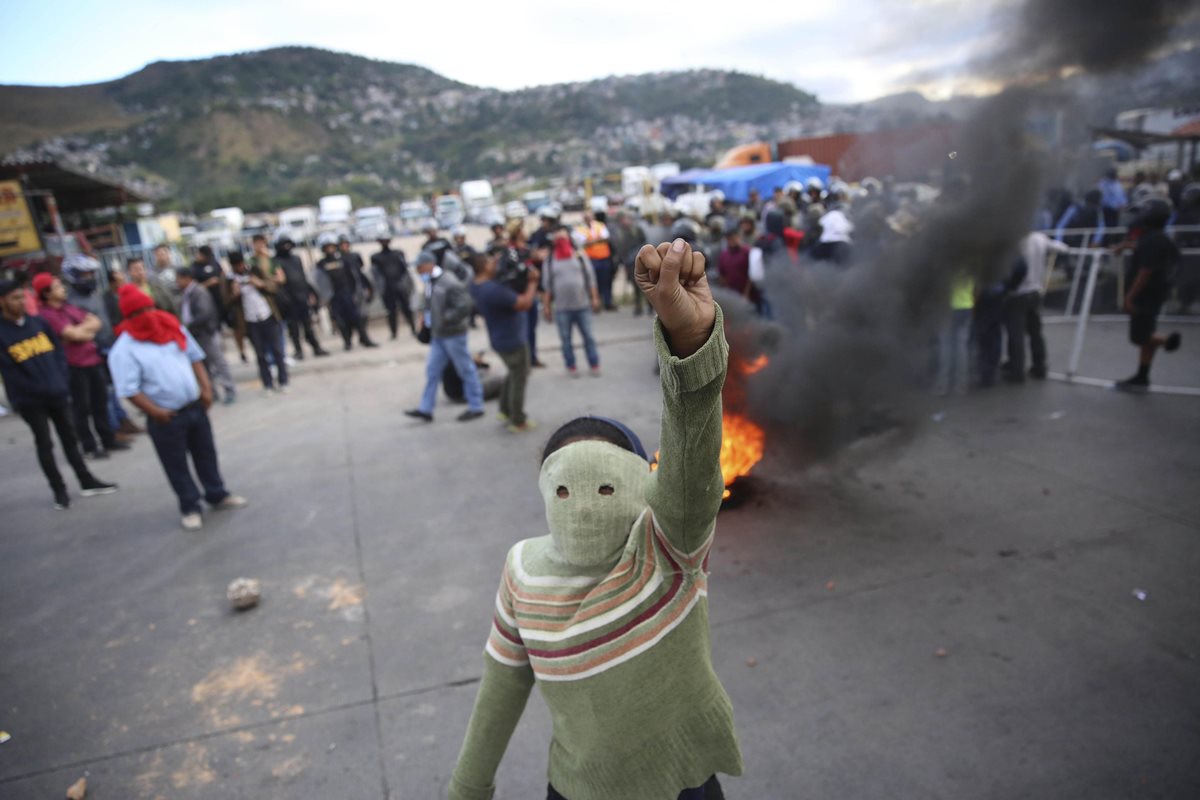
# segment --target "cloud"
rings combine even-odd
[[[20,3],[6,13],[8,44],[0,53],[0,81],[45,84],[78,83],[112,79],[136,70],[151,60],[195,58],[289,44],[313,45],[385,60],[419,64],[466,83],[505,89],[623,74],[708,67],[737,69],[793,83],[829,102],[859,101],[913,87],[944,96],[961,87],[982,86],[976,78],[981,54],[995,52],[1018,0],[824,0],[767,6],[742,14],[726,0],[695,0],[682,11],[677,5],[636,0],[584,0],[566,5],[548,0],[461,0],[457,3],[413,3],[382,6],[357,0],[294,0],[288,3],[214,0],[201,4],[179,0],[127,0],[118,16],[84,0],[61,0],[56,4]]]

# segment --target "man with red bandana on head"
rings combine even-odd
[[[200,502],[201,494],[192,477],[188,462],[189,454],[204,491],[203,498],[214,509],[229,509],[245,506],[245,498],[229,493],[220,474],[212,431],[207,413],[212,403],[212,388],[203,365],[204,352],[174,315],[155,309],[152,300],[135,286],[126,285],[119,292],[120,311],[125,321],[116,327],[118,337],[109,355],[109,366],[118,397],[126,398],[147,415],[147,429],[170,484],[178,498],[184,530],[199,530],[203,524]]]

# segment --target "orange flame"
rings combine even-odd
[[[723,419],[722,441],[719,459],[721,472],[725,488],[722,499],[727,499],[731,494],[730,487],[737,478],[747,475],[762,458],[765,439],[764,430],[746,417],[738,414],[726,412]],[[656,450],[651,467],[652,471],[657,469],[660,453]]]
[[[741,366],[741,370],[744,375],[752,375],[762,370],[768,363],[768,358],[766,354],[761,354],[752,361],[743,362]]]
[[[765,432],[746,415],[731,410],[731,405],[736,407],[740,404],[730,398],[731,384],[725,386],[726,394],[726,405],[723,416],[722,439],[719,460],[724,486],[723,500],[731,496],[730,486],[739,478],[748,474],[763,457],[765,438]],[[767,366],[769,358],[765,353],[751,360],[736,362],[736,374],[743,376],[753,375]],[[657,469],[660,453],[656,450],[651,470]],[[736,392],[733,397],[739,396]]]
[[[725,490],[723,498],[728,498],[731,493],[729,488],[736,479],[748,474],[763,457],[765,435],[763,429],[746,417],[736,413],[726,413],[723,420],[722,442],[720,454],[720,464]]]

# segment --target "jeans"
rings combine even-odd
[[[537,330],[540,323],[540,302],[535,297],[533,304],[527,312],[527,341],[531,359],[531,363],[540,363],[537,354]]]
[[[507,373],[501,390],[499,402],[500,412],[509,418],[514,425],[523,425],[527,420],[524,407],[525,390],[530,370],[529,351],[526,345],[516,350],[498,354],[507,368]]]
[[[1044,373],[1046,368],[1046,348],[1042,330],[1040,312],[1041,298],[1038,292],[1033,291],[1007,297],[1004,308],[1004,320],[1008,341],[1007,345],[1009,370],[1013,377],[1023,377],[1025,369],[1025,335],[1029,336],[1033,370],[1037,373]]]
[[[561,340],[562,352],[566,366],[570,369],[574,369],[576,365],[572,337],[573,326],[578,327],[583,338],[586,355],[589,366],[593,369],[599,367],[599,357],[597,347],[591,329],[592,311],[587,308],[570,310],[560,310],[555,312],[555,318]]]
[[[226,397],[231,398],[236,395],[236,389],[230,369],[224,356],[221,335],[219,329],[207,334],[194,335],[205,355],[205,366],[211,381],[214,385],[219,384]]]
[[[108,408],[108,384],[105,367],[101,364],[88,367],[69,367],[71,400],[73,408],[76,433],[85,452],[92,453],[98,449],[97,438],[92,435],[91,425],[94,424],[96,433],[99,439],[99,449],[105,449],[114,444],[114,433],[109,421]]]
[[[70,406],[65,397],[60,403],[43,405],[22,405],[15,409],[29,425],[34,435],[37,456],[41,467],[52,489],[56,492],[66,488],[56,464],[49,424],[54,425],[67,458],[81,485],[94,481],[80,453],[74,430],[68,414]]]
[[[469,410],[476,411],[483,411],[483,391],[481,382],[467,346],[467,333],[448,337],[432,337],[426,367],[426,383],[418,409],[425,413],[432,414],[436,403],[437,391],[441,383],[441,376],[447,362],[452,363],[463,383]]]
[[[211,427],[207,413],[198,401],[177,411],[167,423],[158,423],[148,417],[147,429],[169,482],[179,501],[179,507],[182,514],[199,513],[201,494],[192,477],[188,462],[189,452],[197,475],[204,490],[204,499],[211,505],[216,505],[229,495],[221,476]]]
[[[593,259],[592,263],[598,291],[603,307],[607,309],[614,308],[612,291],[614,279],[614,267],[612,257],[606,258]]]
[[[268,359],[269,354],[277,369],[280,386],[286,386],[288,382],[287,366],[283,354],[279,323],[273,317],[259,322],[247,322],[246,328],[256,355],[261,380],[265,389],[273,389],[273,378]]]
[[[707,781],[702,786],[683,790],[678,796],[677,800],[724,800],[723,791],[715,774]],[[547,800],[568,800],[564,796],[557,792],[552,785],[548,785]]]
[[[936,391],[940,394],[946,394],[952,391],[961,394],[966,392],[970,374],[970,357],[969,348],[972,314],[971,309],[953,309],[951,317],[943,326],[938,335]]]

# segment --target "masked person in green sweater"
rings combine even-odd
[[[721,310],[712,300],[703,257],[678,238],[674,243],[643,247],[636,259],[635,280],[657,314],[654,334],[661,367],[663,411],[659,468],[652,472],[640,440],[621,423],[598,417],[579,418],[558,429],[545,448],[539,479],[550,535],[519,541],[508,553],[493,613],[481,685],[449,791],[451,800],[487,800],[494,795],[494,777],[535,681],[552,715],[553,735],[549,753],[549,800],[718,800],[723,797],[716,773],[740,775],[743,767],[729,700],[712,667],[707,604],[707,561],[723,491],[719,462],[721,439],[721,393],[728,355]]]

